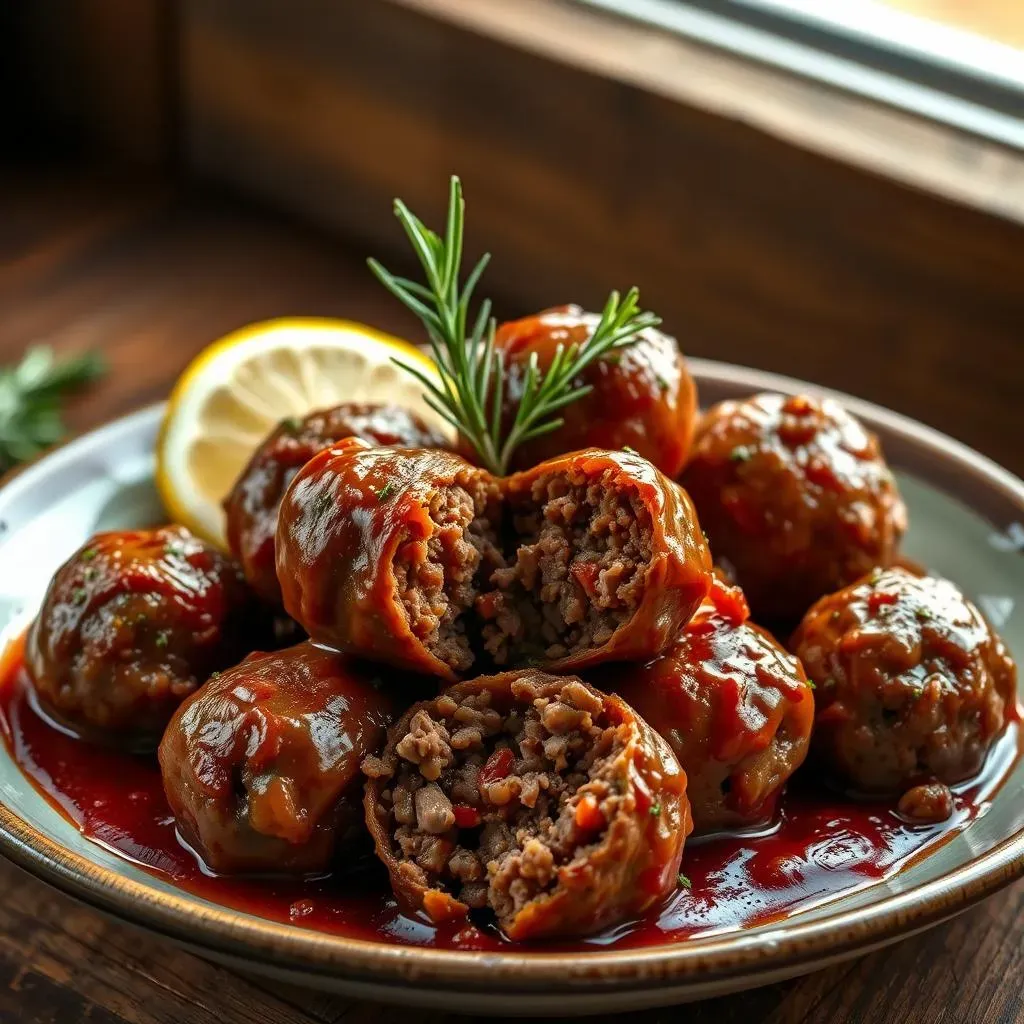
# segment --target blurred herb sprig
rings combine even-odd
[[[89,353],[58,360],[49,346],[35,346],[28,349],[20,362],[16,366],[0,369],[0,472],[4,472],[21,462],[29,460],[65,437],[65,428],[61,414],[61,402],[66,395],[97,379],[106,371],[105,361],[98,353]]]

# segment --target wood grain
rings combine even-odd
[[[29,177],[0,177],[0,224],[13,227],[0,236],[0,362],[15,360],[27,343],[45,341],[66,352],[97,346],[110,357],[114,371],[70,410],[72,426],[84,430],[163,395],[191,355],[216,336],[253,319],[294,313],[350,316],[402,334],[412,326],[383,292],[371,286],[361,260],[321,235],[213,195],[184,195],[167,187],[98,178],[68,178],[36,172]],[[82,907],[0,860],[0,1023],[9,1024],[331,1024],[404,1024],[412,1017],[423,1024],[463,1020],[449,1015],[396,1009],[309,992],[221,968]],[[1024,964],[1024,884],[1017,885],[954,921],[885,951],[797,980],[687,1007],[604,1019],[648,1023],[685,1019],[692,1024],[878,1024],[948,1022],[1008,1024],[1024,1019],[1020,979]]]
[[[909,107],[886,104],[765,62],[721,50],[637,18],[617,17],[609,11],[630,6],[609,4],[610,10],[557,0],[518,0],[514,5],[498,0],[389,0],[425,14],[562,65],[589,72],[727,120],[737,121],[801,148],[962,203],[1024,221],[1024,154],[954,126],[925,118]]]
[[[447,175],[457,170],[467,187],[469,249],[495,253],[486,281],[502,316],[513,316],[569,299],[598,306],[610,288],[636,284],[688,351],[809,378],[883,403],[948,432],[1021,472],[1024,466],[1017,409],[1024,387],[1021,325],[1024,321],[1024,226],[964,208],[793,147],[750,126],[534,54],[390,3],[297,1],[286,8],[272,0],[187,0],[184,30],[188,153],[193,171],[267,198],[357,240],[363,248],[384,255],[404,242],[390,215],[391,197],[401,195],[431,223],[440,220]]]

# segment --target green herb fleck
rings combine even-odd
[[[174,543],[170,543],[165,546],[164,552],[167,557],[176,557],[181,558],[185,556],[185,550],[180,546]]]
[[[807,685],[812,691],[818,689],[814,681],[808,678]]]
[[[661,812],[661,806],[659,803],[655,803],[650,807],[649,812],[650,816],[656,818],[660,816]]]
[[[394,485],[393,482],[389,481],[377,492],[377,497],[379,501],[385,501],[390,496],[394,489]]]
[[[748,446],[737,446],[730,451],[729,459],[731,462],[742,463],[749,461],[753,454]]]
[[[656,379],[659,387],[661,391],[668,391],[670,387],[670,382],[664,377],[660,375],[656,375]]]
[[[95,567],[91,566],[87,567],[84,573],[84,578],[87,582],[91,582],[96,578],[98,570]]]
[[[679,887],[687,889],[692,889],[692,881],[684,874],[680,873],[677,877]]]
[[[161,630],[157,635],[155,639],[155,644],[158,649],[165,649],[169,643],[169,633],[165,630]]]
[[[636,449],[629,445],[623,445],[621,450],[630,453],[634,454],[638,454]]]
[[[80,556],[83,561],[92,561],[97,555],[97,548],[91,547],[83,550]]]
[[[929,609],[922,607],[917,607],[914,613],[917,619],[921,621],[926,621],[932,618],[932,614]]]
[[[218,678],[222,674],[220,670],[215,670],[210,674],[209,679],[212,680]]]
[[[280,423],[280,429],[287,434],[294,436],[301,430],[302,422],[300,418],[292,416],[282,419]]]
[[[868,580],[871,585],[877,584],[881,578],[882,574],[882,570],[876,567],[876,568],[872,570]]]
[[[73,602],[76,604],[83,604],[87,599],[87,593],[86,589],[82,587],[78,587],[73,592]]]

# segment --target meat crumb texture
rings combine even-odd
[[[500,667],[550,663],[607,645],[618,628],[631,620],[641,603],[652,553],[650,513],[639,499],[612,481],[610,470],[592,479],[580,471],[553,473],[536,479],[528,493],[506,501],[500,523],[496,521],[494,491],[477,480],[474,492],[458,483],[434,490],[428,509],[432,531],[428,539],[407,540],[398,546],[393,563],[396,590],[412,631],[434,656],[460,674],[481,663]]]
[[[463,672],[473,664],[474,657],[466,629],[466,617],[484,580],[503,560],[497,545],[496,529],[491,520],[496,497],[496,486],[477,479],[467,479],[436,488],[431,495],[426,511],[430,521],[430,535],[425,540],[407,538],[398,546],[392,566],[397,594],[407,615],[411,631],[434,656],[457,672]]]
[[[575,677],[559,678],[527,670],[460,684],[433,701],[415,706],[394,729],[384,755],[366,759],[368,821],[401,900],[437,919],[489,908],[512,939],[542,934],[584,934],[665,893],[675,874],[689,822],[684,776],[665,744],[622,703],[599,693]],[[661,786],[666,796],[651,796]]]
[[[636,497],[614,483],[610,469],[595,477],[573,470],[538,476],[527,493],[510,499],[510,514],[517,545],[507,567],[492,573],[493,592],[480,598],[489,620],[483,630],[486,649],[498,666],[526,660],[557,660],[607,643],[618,628],[632,618],[640,604],[651,554],[651,525],[649,512]]]

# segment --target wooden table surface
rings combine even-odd
[[[30,342],[47,342],[63,352],[98,347],[108,355],[113,370],[105,381],[73,404],[68,419],[75,431],[87,429],[162,396],[193,353],[214,338],[247,321],[288,314],[346,316],[402,333],[412,325],[370,280],[362,262],[322,236],[222,200],[183,194],[170,187],[48,177],[37,174],[0,177],[0,362],[13,361]],[[0,860],[0,1023],[7,1024],[298,1024],[446,1020],[445,1014],[391,1008],[313,993],[225,970],[87,909]],[[1003,1024],[1024,1020],[1024,884],[1017,884],[957,919],[899,945],[794,981],[686,1007],[632,1016],[643,1021],[686,1019],[690,1024],[744,1022],[961,1022]]]

